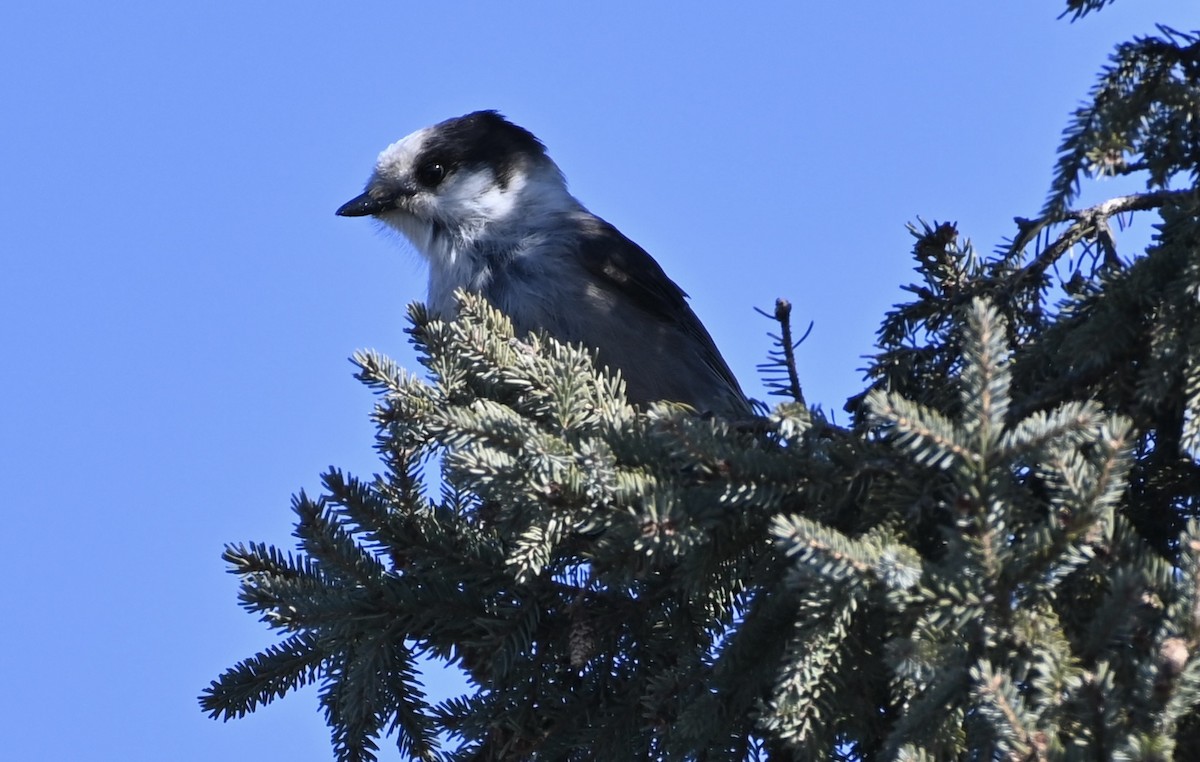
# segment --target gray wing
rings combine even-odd
[[[597,281],[629,303],[660,320],[672,324],[700,347],[705,365],[738,397],[745,399],[737,380],[720,354],[710,335],[688,305],[685,292],[667,276],[659,264],[643,249],[606,221],[590,214],[580,216],[580,259],[583,266]]]

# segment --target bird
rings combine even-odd
[[[645,250],[583,205],[568,190],[565,177],[539,138],[494,110],[481,110],[422,128],[391,144],[380,153],[363,192],[335,211],[342,217],[371,217],[400,232],[429,264],[427,303],[431,313],[446,320],[455,316],[457,289],[477,293],[510,318],[519,335],[542,332],[564,343],[581,344],[595,351],[598,365],[621,373],[629,402],[642,406],[655,401],[682,403],[698,413],[737,419],[752,414],[751,405],[708,332],[686,301],[687,295]]]

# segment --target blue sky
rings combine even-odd
[[[685,290],[749,393],[763,396],[753,368],[769,350],[768,323],[751,310],[789,297],[799,326],[816,324],[800,355],[807,399],[835,411],[855,391],[880,318],[910,277],[908,220],[953,220],[986,251],[1012,232],[1012,216],[1035,214],[1043,201],[1061,130],[1114,44],[1163,22],[1185,29],[1200,27],[1200,14],[1190,1],[1126,1],[1075,24],[1057,20],[1056,2],[769,3],[743,7],[640,3],[89,3],[7,3],[0,11],[0,228],[1,456],[6,478],[0,659],[5,756],[12,759],[185,760],[266,756],[300,762],[332,758],[311,688],[234,723],[213,722],[198,712],[194,696],[224,668],[273,641],[267,630],[235,605],[236,582],[218,557],[225,541],[263,540],[291,548],[289,497],[331,464],[364,474],[374,471],[370,394],[353,379],[347,358],[357,347],[381,349],[416,369],[404,335],[404,306],[424,294],[425,275],[417,255],[364,220],[337,219],[332,211],[360,191],[379,149],[416,128],[479,108],[497,108],[544,139],[580,199],[650,251]]]

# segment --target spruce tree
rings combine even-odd
[[[404,758],[429,760],[834,759],[1200,759],[1200,596],[1200,187],[1200,37],[1162,28],[1120,46],[1065,133],[1048,201],[1037,217],[1017,219],[1013,239],[992,256],[980,256],[951,224],[913,226],[916,284],[882,322],[864,391],[847,402],[850,425],[838,427],[803,402],[785,303],[778,305],[779,345],[766,367],[784,401],[754,420],[725,421],[664,403],[638,410],[624,400],[622,382],[596,370],[589,349],[515,334],[503,315],[466,293],[455,321],[434,320],[419,304],[410,308],[411,334],[426,370],[414,375],[374,352],[355,355],[359,378],[375,391],[381,473],[368,479],[330,470],[321,495],[295,497],[297,551],[256,544],[227,546],[224,556],[241,580],[240,601],[282,638],[224,673],[200,697],[213,717],[239,717],[303,684],[317,683],[337,760],[375,760],[381,738],[392,737]],[[467,694],[433,705],[417,678],[421,657],[461,670],[470,682]],[[1082,209],[1072,206],[1084,177],[1144,177],[1147,190]],[[1158,215],[1154,242],[1138,254],[1119,250],[1114,225],[1133,212]],[[1066,16],[1098,11],[1108,0],[1068,0]]]

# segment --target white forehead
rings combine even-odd
[[[433,131],[433,127],[426,127],[412,133],[391,144],[380,153],[376,162],[376,171],[382,174],[412,166]]]

